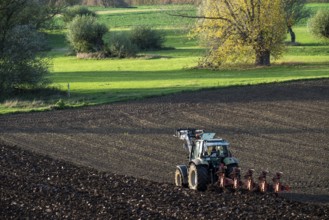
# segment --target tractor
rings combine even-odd
[[[276,193],[284,190],[288,190],[288,187],[283,185],[280,181],[282,174],[281,172],[277,172],[273,178],[273,185],[269,184],[266,179],[268,171],[262,171],[258,179],[258,185],[254,182],[253,177],[254,169],[248,170],[244,176],[244,182],[241,177],[238,159],[234,157],[230,151],[228,142],[221,138],[215,138],[216,133],[206,132],[201,129],[181,128],[177,129],[174,136],[185,141],[184,146],[189,152],[188,159],[189,160],[188,165],[177,165],[175,173],[175,185],[179,187],[188,187],[193,190],[204,191],[208,188],[209,185],[216,185],[222,189],[228,188],[235,191],[242,188],[249,191],[253,191],[257,190],[261,192],[272,191]]]

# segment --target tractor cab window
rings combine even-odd
[[[227,146],[219,145],[209,145],[208,147],[207,145],[207,150],[206,155],[213,157],[227,157],[228,155],[228,153]]]
[[[223,157],[227,157],[228,155],[228,151],[227,146],[218,146],[220,156]]]

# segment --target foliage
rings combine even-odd
[[[284,16],[286,20],[287,26],[289,27],[293,26],[300,21],[300,20],[309,16],[309,12],[305,7],[307,0],[282,0],[282,5],[284,9]]]
[[[310,19],[309,24],[309,29],[311,32],[313,34],[318,37],[322,38],[329,39],[329,12],[325,10],[319,10],[316,15]]]
[[[162,48],[162,46],[165,40],[162,34],[158,31],[146,26],[138,26],[132,29],[131,36],[130,36],[132,43],[133,43],[138,46],[140,50],[153,50]]]
[[[45,26],[45,25],[64,4],[67,1],[59,1],[55,4],[51,1],[42,1],[34,0],[30,1],[26,0],[18,0],[14,1],[4,0],[0,2],[0,65],[0,89],[3,95],[4,92],[9,93],[14,90],[21,89],[41,87],[47,85],[48,81],[47,79],[49,62],[37,55],[40,51],[45,49],[44,41],[38,32],[38,29]]]
[[[123,58],[127,57],[131,57],[135,56],[138,50],[138,47],[134,44],[132,43],[130,38],[126,35],[128,34],[121,33],[111,36],[111,37],[108,43],[107,48],[109,55],[113,57]]]
[[[2,20],[2,22],[10,23],[10,27],[14,24],[25,25],[32,25],[38,29],[43,28],[47,28],[51,27],[52,23],[54,17],[59,14],[67,7],[78,2],[78,0],[17,0],[13,1],[11,0],[1,0],[0,5],[0,11],[3,11],[5,13],[1,13],[0,17],[4,18],[5,17],[10,19],[8,20]]]
[[[63,21],[67,23],[67,22],[71,22],[74,18],[74,17],[79,16],[89,16],[96,17],[96,13],[92,11],[91,11],[86,7],[77,5],[66,9],[63,14]]]
[[[108,31],[107,27],[103,24],[97,22],[96,18],[88,16],[78,16],[73,19],[71,23],[68,24],[67,39],[70,44],[75,51],[79,53],[81,52],[84,53],[102,51],[104,44],[103,37]]]
[[[218,0],[213,1],[207,0],[201,6],[199,20],[196,32],[201,37],[204,44],[207,44],[209,51],[201,65],[206,66],[217,67],[223,64],[227,64],[241,62],[249,62],[253,59],[256,65],[270,65],[270,54],[276,58],[282,54],[284,46],[283,41],[285,37],[286,27],[284,18],[282,16],[282,9],[281,0],[262,0],[258,1],[246,0],[236,0],[230,1],[226,0],[222,1]]]
[[[8,93],[16,89],[27,89],[46,86],[50,81],[46,78],[48,74],[49,61],[41,58],[36,55],[43,47],[44,40],[36,30],[26,25],[21,26],[16,26],[8,32],[8,36],[4,42],[4,46],[2,51],[0,54],[0,91]]]

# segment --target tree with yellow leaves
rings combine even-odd
[[[209,49],[207,54],[201,63],[202,66],[211,67],[217,67],[223,64],[254,62],[257,65],[270,65],[270,59],[272,55],[275,58],[282,54],[284,47],[283,41],[286,35],[286,23],[283,14],[282,0],[203,0],[200,6],[197,27],[195,33],[199,36]]]

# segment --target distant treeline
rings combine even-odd
[[[308,3],[329,3],[329,0],[307,0]]]
[[[124,7],[138,5],[148,5],[167,4],[184,4],[194,2],[193,0],[82,0],[82,4],[85,5],[92,6],[96,6],[115,7]],[[308,3],[329,3],[329,0],[307,0]]]
[[[135,6],[138,5],[150,5],[169,4],[184,4],[194,2],[193,0],[82,0],[81,3],[81,4],[91,6],[96,6],[115,7]]]

